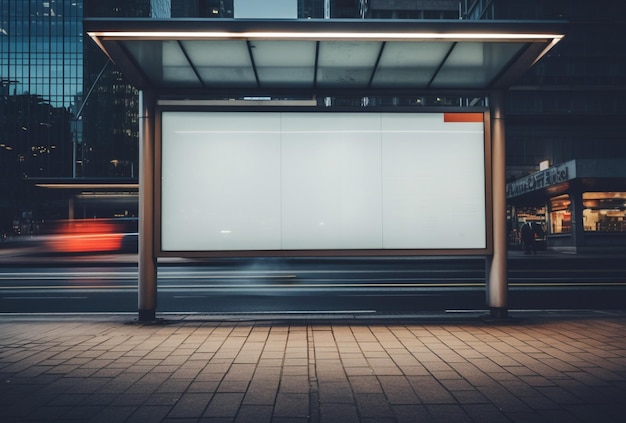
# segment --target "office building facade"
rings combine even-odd
[[[32,210],[35,200],[31,185],[24,182],[24,178],[43,177],[72,177],[72,158],[79,135],[74,117],[79,107],[83,89],[83,43],[82,22],[83,16],[82,1],[69,1],[0,0],[0,230],[1,234],[16,233],[27,233],[31,231]]]

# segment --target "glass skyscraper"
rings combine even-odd
[[[53,107],[62,107],[68,109],[75,106],[76,97],[82,92],[83,80],[83,39],[82,28],[83,10],[82,1],[58,0],[43,1],[39,0],[0,0],[0,79],[4,96],[11,95],[32,95],[39,96]]]
[[[72,115],[78,109],[83,87],[83,42],[82,25],[83,11],[81,1],[0,0],[0,82],[2,98],[0,104],[0,150],[4,177],[71,176],[71,160],[72,140],[70,135],[73,128]]]
[[[83,89],[83,39],[82,26],[83,12],[82,1],[58,0],[0,0],[0,232],[11,232],[12,221],[28,218],[33,200],[30,186],[24,182],[24,178],[39,177],[72,177],[72,164],[73,148],[79,135],[73,117],[79,107]]]

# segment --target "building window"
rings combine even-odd
[[[583,214],[584,230],[592,232],[626,232],[626,192],[585,192],[582,197],[583,201]]]
[[[569,195],[566,194],[555,197],[550,200],[551,204],[550,211],[550,231],[552,234],[569,233],[571,232],[571,211],[570,207],[571,203]]]

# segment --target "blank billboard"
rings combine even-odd
[[[446,113],[332,113],[280,112],[208,112],[164,111],[162,115],[161,159],[161,252],[172,252],[376,250],[486,249],[485,143],[482,113],[470,119],[455,118]]]

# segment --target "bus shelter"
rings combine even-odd
[[[140,91],[140,160],[139,321],[156,319],[157,257],[274,256],[336,256],[479,255],[487,258],[486,301],[493,317],[507,317],[507,244],[503,91],[564,37],[562,22],[302,20],[88,19],[83,22],[87,33]],[[488,107],[405,108],[335,107],[325,99],[340,96],[360,98],[427,95],[487,98]],[[451,217],[444,206],[452,192],[458,213]]]

